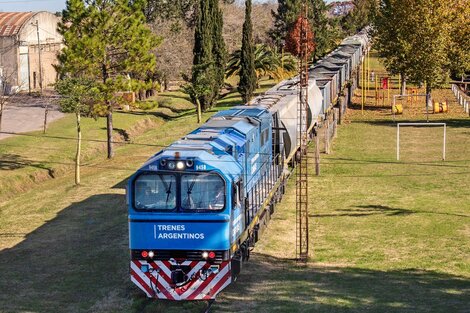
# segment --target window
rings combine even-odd
[[[137,210],[172,210],[176,208],[176,178],[174,175],[164,174],[143,174],[138,177],[135,182],[135,196],[134,205]]]
[[[267,143],[269,138],[268,131],[270,129],[266,129],[262,131],[261,136],[261,146],[263,146]]]
[[[203,174],[183,174],[181,177],[181,206],[183,210],[200,211],[219,211],[223,209],[225,205],[225,183],[219,175],[211,173],[205,173]]]

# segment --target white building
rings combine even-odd
[[[60,18],[49,12],[0,12],[0,74],[7,83],[9,89],[27,91],[39,90],[42,82],[43,89],[52,89],[51,84],[55,82],[57,76],[56,71],[53,65],[57,63],[57,53],[62,49],[62,36],[57,32],[57,28]]]

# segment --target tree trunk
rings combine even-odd
[[[431,90],[430,84],[428,83],[426,83],[426,114],[427,122],[429,122],[429,109],[432,108]]]
[[[406,95],[406,76],[404,74],[400,74],[401,78],[401,83],[402,81],[401,88],[400,94],[402,95]]]
[[[4,99],[0,99],[0,132],[2,129],[2,118],[4,110]]]
[[[108,159],[110,159],[114,157],[114,154],[112,140],[113,128],[112,111],[110,105],[108,105],[108,111],[109,109],[107,116],[107,145]]]
[[[47,129],[47,125],[48,109],[48,105],[46,101],[45,108],[44,118],[43,133],[45,134]]]
[[[317,130],[317,132],[315,135],[315,170],[316,176],[319,176],[320,174],[320,143],[319,130]]]
[[[201,123],[202,119],[201,108],[201,104],[198,98],[196,96],[197,110],[197,123]]]
[[[76,185],[80,185],[80,165],[81,145],[81,132],[80,117],[81,117],[79,112],[76,113],[77,131],[77,146],[75,162],[75,183]]]

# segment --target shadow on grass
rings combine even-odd
[[[434,122],[445,123],[446,123],[447,127],[456,128],[470,128],[470,119],[464,119],[466,118],[458,119],[449,119],[441,118],[443,119],[434,120],[430,119],[430,123]],[[360,121],[354,122],[357,123],[364,123],[372,125],[396,127],[397,123],[387,119],[388,120],[384,119],[382,120],[378,120]],[[417,121],[415,120],[400,120],[397,122],[404,123],[413,123]],[[412,126],[417,128],[421,127],[419,126]],[[430,118],[434,115],[430,114]],[[428,126],[420,126],[422,127],[426,127]],[[438,116],[441,117],[443,116]],[[425,121],[420,121],[423,122]]]
[[[312,214],[308,216],[313,217],[334,217],[341,216],[358,217],[362,217],[374,215],[396,216],[401,215],[408,215],[414,213],[418,213],[415,211],[406,209],[394,208],[386,206],[380,205],[365,205],[363,206],[356,206],[357,209],[347,209],[335,210],[343,213],[329,214]]]
[[[214,307],[214,312],[336,312],[411,312],[415,313],[426,312],[450,312],[459,313],[468,312],[468,304],[470,300],[470,281],[464,278],[430,271],[424,271],[413,269],[385,271],[363,269],[350,267],[320,266],[309,265],[305,267],[299,266],[294,262],[266,255],[254,254],[253,258],[244,268],[238,280],[224,292]]]
[[[24,240],[13,247],[0,251],[0,307],[2,312],[89,312],[91,307],[106,298],[123,297],[116,301],[118,306],[127,301],[131,286],[128,277],[128,240],[127,213],[124,196],[115,194],[104,194],[94,196],[65,208],[54,218],[25,236]],[[4,240],[13,234],[0,234],[0,239]]]
[[[170,115],[163,112],[157,111],[123,111],[119,113],[131,115],[146,116],[153,116],[161,118],[166,121],[176,120],[176,119],[187,116],[191,115],[195,115],[196,113],[195,109],[192,109],[186,110],[181,113],[177,113],[171,110],[172,109],[164,108],[167,109],[174,114]]]
[[[383,105],[381,104],[377,106],[371,105],[364,105],[364,107],[363,107],[365,111],[380,111],[389,112],[390,115],[392,115],[391,112],[391,107],[389,106]],[[358,104],[354,103],[350,105],[349,104],[348,109],[357,110],[361,110],[362,108],[361,104]]]
[[[47,170],[50,177],[54,179],[55,175],[53,168],[47,166],[38,162],[23,158],[22,156],[15,154],[2,154],[0,157],[0,171],[9,170],[15,170],[27,167],[32,167],[40,169]]]
[[[126,142],[130,142],[130,136],[127,130],[119,128],[113,128],[113,131],[117,133],[121,138],[122,140]],[[103,130],[104,130],[108,129],[105,127],[100,128]]]
[[[395,208],[387,206],[381,205],[360,205],[350,209],[345,209],[335,210],[342,213],[324,214],[312,214],[308,216],[313,217],[339,217],[343,216],[354,217],[364,217],[373,215],[394,216],[406,215],[415,214],[433,214],[442,215],[453,216],[457,217],[470,218],[470,215],[451,213],[437,212],[429,211],[404,209],[400,208]]]
[[[13,247],[0,252],[0,306],[3,312],[167,312],[201,312],[202,303],[179,303],[148,300],[129,282],[128,265],[128,239],[127,217],[124,195],[103,194],[94,196],[65,208],[54,218],[25,236],[24,240]],[[329,266],[315,266],[299,267],[293,261],[255,253],[252,259],[245,265],[239,278],[221,294],[211,312],[416,312],[448,312],[459,313],[467,312],[470,298],[470,281],[460,277],[420,270],[383,271]],[[0,234],[0,239],[22,234]]]
[[[179,95],[175,93],[170,93],[164,92],[164,93],[157,95],[160,96],[170,98],[180,99],[185,100],[189,102],[191,102],[191,100],[189,96],[185,95]]]

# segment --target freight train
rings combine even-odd
[[[127,188],[127,202],[129,213],[130,276],[132,282],[150,298],[174,300],[211,300],[237,278],[245,261],[249,259],[250,251],[260,237],[284,192],[285,184],[290,172],[288,164],[293,162],[297,149],[298,76],[278,84],[246,105],[234,107],[217,113],[197,129],[151,157],[129,180]],[[338,48],[309,68],[309,95],[307,121],[308,132],[312,132],[335,104],[342,90],[353,85],[368,42],[367,36],[365,32],[345,39]]]

